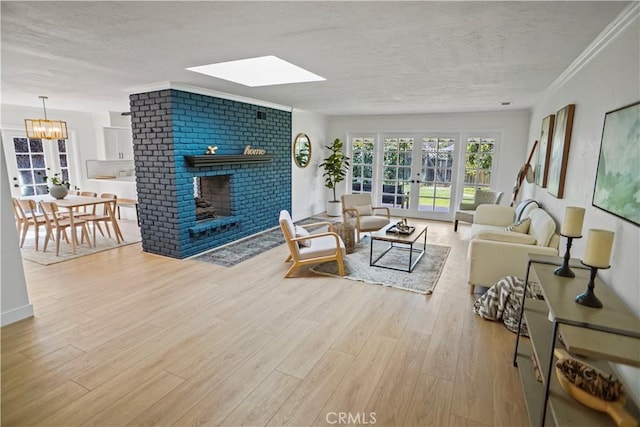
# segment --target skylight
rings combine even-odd
[[[275,56],[266,56],[206,65],[185,68],[188,70],[237,83],[251,87],[255,87],[284,84],[319,81],[325,81],[326,79],[288,62],[281,59]]]

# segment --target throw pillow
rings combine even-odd
[[[307,230],[300,226],[296,225],[295,228],[296,238],[310,236],[310,234]],[[304,240],[299,240],[298,242],[298,246],[301,247],[310,247],[311,245],[311,241],[310,239],[306,239]]]
[[[357,210],[358,211],[358,215],[363,216],[369,216],[373,215],[372,206],[370,205],[364,205],[362,206],[354,206],[353,208]]]
[[[532,210],[529,216],[531,220],[531,224],[529,234],[533,235],[536,238],[538,246],[548,246],[555,232],[556,228],[555,221],[545,210],[538,208]]]
[[[526,234],[529,230],[530,222],[531,222],[530,218],[525,218],[521,220],[516,222],[505,228],[505,231],[511,231],[520,233],[524,233]]]

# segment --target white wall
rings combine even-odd
[[[6,163],[4,151],[0,150],[1,159],[0,164],[3,169],[0,174],[1,210],[0,249],[0,278],[1,316],[0,325],[4,326],[22,319],[33,316],[33,308],[29,301],[20,250],[17,250],[19,244],[17,231],[15,225],[8,177],[6,173]]]
[[[295,137],[298,133],[306,133],[311,141],[312,151],[310,163],[306,168],[299,168],[292,159],[292,219],[298,220],[326,211],[326,196],[327,192],[319,165],[326,156],[324,146],[328,144],[327,134],[328,118],[320,114],[294,109],[292,113],[292,144]]]
[[[328,134],[330,138],[341,138],[346,142],[348,133],[395,132],[430,132],[435,133],[454,132],[458,133],[477,132],[499,133],[501,139],[497,158],[498,162],[497,174],[492,189],[505,192],[501,204],[508,204],[510,199],[513,186],[517,173],[526,160],[530,118],[530,111],[520,110],[521,111],[498,112],[455,113],[428,114],[393,116],[363,116],[335,117],[331,118]],[[340,191],[341,195],[345,190],[348,184],[344,183]]]
[[[13,143],[3,139],[3,148],[0,152],[2,156],[2,170],[0,176],[2,187],[1,214],[2,225],[1,240],[1,295],[2,325],[8,324],[27,317],[33,316],[33,308],[28,298],[22,261],[12,208],[10,187],[6,164],[4,145]],[[66,121],[72,142],[78,146],[77,167],[77,176],[72,183],[85,190],[97,191],[97,185],[90,182],[86,175],[85,160],[97,158],[98,145],[96,138],[101,132],[101,127],[109,124],[109,117],[106,112],[104,115],[78,112],[47,109],[48,118]],[[6,105],[1,105],[0,128],[10,134],[12,130],[24,130],[24,118],[43,118],[43,112],[41,108],[34,108]]]
[[[635,3],[623,12],[617,21],[601,34],[600,40],[596,40],[585,56],[574,63],[562,77],[545,92],[533,110],[530,131],[530,140],[536,139],[540,134],[541,119],[570,103],[576,105],[563,200],[557,199],[535,185],[527,185],[523,192],[542,202],[560,225],[566,206],[580,206],[586,208],[583,235],[591,228],[601,228],[615,231],[615,236],[610,269],[598,271],[598,277],[610,286],[636,313],[640,313],[640,228],[592,206],[592,199],[605,113],[640,100],[640,4]],[[640,401],[640,369],[618,364],[618,369],[636,402]],[[584,255],[586,238],[574,240],[571,252],[572,258],[580,258]],[[561,244],[563,248],[566,242],[563,238]]]
[[[599,277],[612,287],[636,312],[640,312],[640,265],[639,261],[640,245],[640,228],[592,206],[592,199],[605,113],[623,106],[636,102],[640,99],[640,6],[636,3],[633,8],[626,11],[626,19],[594,45],[593,54],[583,59],[562,79],[545,92],[533,110],[529,136],[530,141],[539,138],[542,119],[571,103],[576,105],[563,200],[556,199],[544,189],[529,184],[523,191],[541,202],[560,225],[566,206],[580,206],[586,208],[583,234],[585,238],[574,240],[571,252],[572,257],[581,258],[584,254],[587,230],[591,228],[604,228],[615,232],[615,237],[610,270],[599,270]],[[561,243],[563,250],[566,243],[564,238]]]

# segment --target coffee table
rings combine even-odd
[[[411,273],[424,254],[426,249],[427,225],[417,226],[411,234],[405,234],[390,232],[387,231],[396,224],[391,224],[380,231],[371,233],[370,260],[370,266],[402,271]],[[386,265],[382,265],[378,263],[384,256],[392,250],[399,251],[407,251],[409,254],[408,268],[397,267]],[[388,242],[390,244],[374,261],[373,256],[373,251],[374,241]],[[414,244],[421,238],[419,237],[423,237],[422,247],[414,248]]]

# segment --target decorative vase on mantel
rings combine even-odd
[[[49,189],[49,194],[56,199],[63,199],[68,193],[68,188],[64,185],[52,185]]]

